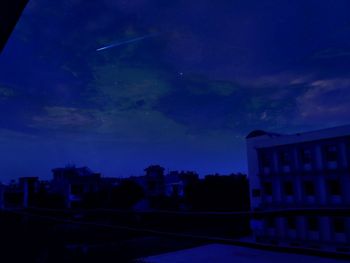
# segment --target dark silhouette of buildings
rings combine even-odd
[[[243,174],[222,175],[216,174],[214,175],[207,175],[203,180],[199,180],[189,185],[186,189],[186,200],[187,206],[193,210],[206,211],[248,211],[250,206],[249,189],[249,184],[247,176]]]
[[[146,195],[150,197],[159,196],[165,195],[165,183],[164,168],[158,165],[152,165],[144,169],[146,173],[144,178],[145,180],[146,191]]]
[[[56,168],[52,170],[53,177],[52,181],[41,181],[36,177],[24,177],[20,179],[18,184],[13,182],[9,185],[0,187],[0,196],[3,196],[1,204],[8,207],[25,207],[70,208],[94,208],[98,207],[124,209],[140,211],[153,209],[164,210],[227,211],[233,210],[238,211],[249,209],[249,193],[247,176],[240,174],[234,174],[226,176],[216,174],[207,176],[203,179],[199,178],[197,173],[190,171],[171,171],[165,174],[165,169],[158,165],[151,165],[145,169],[145,175],[126,178],[105,178],[86,167],[67,166],[62,168]]]
[[[32,200],[35,194],[38,193],[39,189],[39,178],[37,177],[21,177],[19,180],[20,189],[22,189],[23,197],[23,207],[26,208],[30,205],[29,204],[33,202],[33,200]]]
[[[50,192],[54,194],[59,194],[64,196],[65,204],[66,208],[74,208],[81,207],[84,201],[84,197],[98,193],[100,191],[101,183],[101,174],[92,172],[89,168],[85,167],[77,168],[74,166],[68,166],[64,168],[56,168],[52,170],[53,174],[53,179],[51,183]]]

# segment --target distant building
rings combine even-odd
[[[185,193],[185,189],[188,184],[194,181],[198,180],[198,176],[195,172],[185,171],[172,171],[164,175],[164,168],[158,165],[152,165],[144,169],[146,175],[135,177],[130,177],[130,179],[134,181],[142,187],[145,193],[146,197],[157,197],[161,196],[176,197],[183,197]]]
[[[186,172],[182,171],[180,172],[176,171],[172,171],[166,175],[165,178],[165,195],[171,197],[184,197],[186,188],[188,184],[198,180],[198,174],[197,174],[193,172]]]
[[[258,131],[251,132],[247,137],[248,168],[251,191],[251,208],[256,211],[267,211],[275,209],[310,208],[350,208],[350,125],[310,132],[287,135]],[[334,216],[318,214],[308,215],[271,216],[260,219],[260,223],[254,220],[254,225],[259,227],[255,228],[255,235],[258,240],[293,245],[299,245],[313,247],[331,247],[346,251],[350,249],[350,219],[340,212]]]
[[[5,207],[5,187],[1,182],[0,184],[0,209],[6,208]]]
[[[11,183],[7,185],[0,184],[0,208],[27,208],[30,206],[34,206],[35,200],[35,196],[38,192],[40,183],[38,177],[20,177],[18,181],[14,180],[11,180]]]
[[[26,208],[31,205],[33,197],[33,195],[37,193],[39,189],[39,178],[37,177],[21,177],[19,180],[19,184],[21,191],[23,194],[23,207]]]
[[[144,178],[145,182],[146,192],[145,190],[146,195],[151,197],[154,196],[161,196],[165,194],[165,183],[164,168],[158,165],[152,165],[144,169],[145,173],[146,173]]]
[[[51,192],[54,193],[63,195],[65,198],[66,207],[69,208],[80,207],[86,194],[91,194],[96,193],[99,191],[101,183],[101,174],[92,172],[89,168],[85,167],[77,168],[73,166],[69,166],[64,168],[56,168],[52,170],[53,174],[53,179],[51,183]]]

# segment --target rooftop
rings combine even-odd
[[[344,260],[324,258],[313,256],[294,254],[289,254],[277,252],[254,249],[229,245],[215,244],[211,244],[194,248],[148,257],[144,259],[140,262],[151,263],[166,263],[170,262],[177,263],[235,263],[233,262],[242,263],[281,263],[279,262],[288,263],[344,263],[349,261]]]
[[[341,126],[323,129],[312,131],[305,132],[292,134],[281,134],[273,133],[261,130],[255,130],[249,133],[246,137],[247,141],[254,141],[254,143],[261,147],[268,146],[273,146],[289,144],[305,142],[310,141],[314,141],[328,139],[340,137],[350,136],[350,125]]]

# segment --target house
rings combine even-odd
[[[37,193],[39,189],[39,178],[37,177],[23,177],[19,178],[19,184],[21,191],[23,194],[23,207],[26,208],[32,203],[33,199],[33,195]]]
[[[144,169],[145,173],[146,173],[144,177],[146,190],[145,188],[146,197],[147,196],[153,197],[156,196],[161,196],[165,194],[165,183],[164,168],[158,165],[152,165]]]
[[[93,194],[97,193],[100,189],[101,183],[101,174],[92,172],[88,167],[82,167],[78,168],[74,166],[68,166],[64,168],[56,168],[52,170],[53,175],[53,179],[51,182],[51,193],[54,193],[63,195],[65,200],[65,204],[67,208],[73,208],[80,207],[83,203],[85,196],[89,194]]]
[[[165,195],[171,197],[184,197],[186,188],[189,184],[193,182],[198,181],[198,176],[199,175],[194,172],[182,171],[181,172],[175,171],[170,171],[165,177]]]

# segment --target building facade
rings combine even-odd
[[[286,210],[284,214],[273,214],[254,219],[254,233],[257,240],[279,244],[327,249],[334,249],[342,251],[350,251],[350,219],[347,212],[350,207],[350,125],[316,131],[289,135],[284,135],[257,130],[252,132],[246,137],[247,142],[248,171],[250,182],[251,205],[252,211],[261,211],[265,212],[277,210]],[[309,212],[318,209],[334,211],[331,213],[311,213]],[[305,215],[298,213],[293,214],[293,209],[305,209]]]
[[[81,206],[85,196],[91,194],[97,193],[100,189],[101,183],[101,174],[92,172],[88,167],[82,167],[78,168],[73,166],[68,166],[63,168],[58,168],[52,169],[53,177],[53,181],[52,179],[50,192],[59,194],[63,196],[65,200],[65,206],[68,208],[77,208]]]

